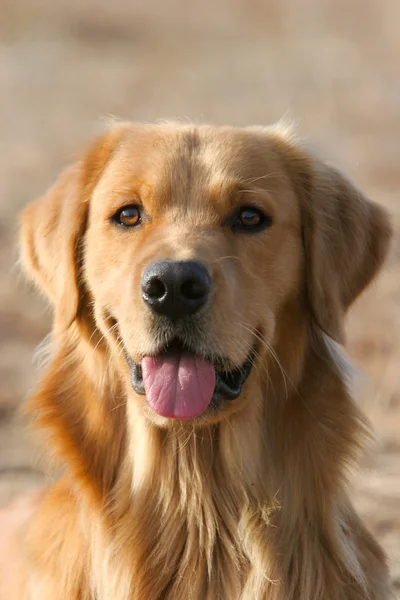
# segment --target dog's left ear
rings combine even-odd
[[[54,308],[54,326],[56,330],[62,331],[67,329],[75,319],[78,313],[80,301],[79,245],[84,233],[90,198],[94,188],[114,149],[124,133],[124,125],[113,128],[95,141],[79,161],[64,171],[54,185],[41,197],[26,207],[22,214],[20,232],[22,260],[27,272],[49,298]]]
[[[367,199],[360,191],[339,172],[316,159],[308,157],[306,179],[303,172],[303,189],[302,200],[303,236],[306,260],[307,293],[313,317],[321,329],[336,341],[344,343],[343,321],[346,310],[369,283],[377,273],[387,253],[391,234],[391,226],[387,212],[381,207]]]

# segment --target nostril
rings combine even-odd
[[[204,298],[208,292],[208,286],[203,282],[196,279],[188,279],[182,283],[180,290],[182,296],[189,300],[196,300]]]
[[[154,300],[158,300],[164,297],[167,291],[166,287],[162,280],[156,277],[153,277],[148,280],[144,286],[143,291],[147,297]]]

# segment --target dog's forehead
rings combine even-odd
[[[273,139],[250,131],[231,128],[221,128],[165,125],[129,129],[114,153],[99,183],[100,190],[109,203],[113,203],[138,198],[153,212],[159,208],[186,207],[201,205],[224,211],[228,208],[236,191],[254,187],[263,188],[269,191],[280,186],[285,179],[284,170],[278,153],[274,147]]]
[[[150,127],[138,133],[134,131],[130,131],[116,154],[116,160],[131,161],[133,172],[138,168],[147,172],[147,177],[155,183],[165,179],[180,184],[183,177],[208,182],[218,176],[236,178],[246,181],[252,177],[261,176],[277,165],[278,158],[274,150],[272,140],[267,136],[257,135],[250,131],[232,128],[192,127]]]

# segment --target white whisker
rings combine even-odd
[[[260,365],[263,369],[270,384],[274,394],[275,392],[271,378],[267,368],[265,364],[261,361],[261,356],[257,350],[253,349],[253,352],[255,356],[259,361]],[[248,349],[246,345],[244,343],[239,340],[237,342],[240,347],[244,349],[246,353],[248,353]],[[251,360],[251,361],[257,372],[258,377],[261,379],[257,364],[256,363],[254,359]],[[234,324],[241,325],[238,321]]]
[[[265,175],[252,178],[245,180],[245,183],[248,184],[254,183],[257,181],[266,179],[271,178],[277,176],[281,176],[282,174],[278,172],[273,172],[271,173],[265,174]]]
[[[213,264],[217,262],[221,261],[225,259],[234,259],[239,260],[240,263],[241,261],[241,259],[239,257],[231,255],[226,255],[228,256],[223,256],[214,260],[211,264]]]
[[[254,330],[247,325],[238,321],[237,324],[245,329],[250,333],[266,348],[268,352],[274,359],[281,373],[285,388],[286,400],[289,396],[288,390],[287,381],[296,389],[296,388],[285,371],[275,351],[270,344],[258,331]]]
[[[114,330],[119,324],[119,322],[117,322],[109,328],[106,332],[102,334],[100,338],[92,350],[93,354],[101,342],[105,339],[105,336]],[[90,339],[92,339],[93,333],[91,337]]]

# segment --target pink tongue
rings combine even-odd
[[[215,385],[215,370],[211,363],[194,355],[177,353],[156,358],[146,357],[142,359],[142,373],[147,402],[153,410],[161,416],[178,419],[191,419],[203,413],[211,401]]]

